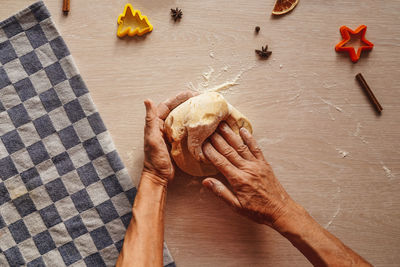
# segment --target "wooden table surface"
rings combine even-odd
[[[257,139],[280,181],[295,200],[302,204],[317,221],[376,266],[398,266],[400,260],[400,1],[357,1],[343,0],[339,1],[302,0],[292,13],[280,18],[270,17],[274,1],[205,0],[201,1],[139,0],[130,3],[149,18],[154,27],[153,33],[141,38],[116,38],[117,19],[127,1],[83,0],[72,0],[70,15],[62,16],[62,1],[45,1],[59,30],[67,43],[96,104],[133,179],[137,182],[142,166],[142,156],[144,112],[143,100],[147,97],[159,102],[189,87],[205,89],[236,81],[237,85],[224,92],[225,97],[252,121]],[[215,197],[201,187],[200,180],[179,173],[168,190],[165,238],[178,266],[310,266],[304,257],[286,240],[266,226],[258,225],[235,214]],[[375,44],[373,51],[362,56],[358,63],[352,64],[347,54],[339,54],[334,51],[335,44],[340,40],[339,27],[345,25],[354,28],[361,24],[368,25],[367,38]],[[362,72],[384,108],[382,115],[377,115],[355,79],[357,72]],[[32,0],[1,0],[0,18],[4,19],[32,3]],[[253,50],[266,44],[274,52],[268,60],[259,60]],[[180,22],[174,23],[170,16],[170,8],[181,7],[184,15]],[[259,35],[254,35],[254,28],[258,24],[261,28]]]

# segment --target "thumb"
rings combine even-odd
[[[241,205],[239,201],[235,195],[221,182],[218,180],[214,178],[207,178],[202,181],[203,186],[204,186],[211,191],[217,196],[221,198],[223,200],[229,205],[236,209],[240,209]]]
[[[145,118],[146,126],[150,126],[155,120],[157,117],[157,110],[155,104],[150,100],[148,99],[144,101],[144,102],[146,109],[146,116]]]

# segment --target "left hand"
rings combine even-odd
[[[156,106],[152,101],[147,99],[144,102],[146,109],[146,113],[144,135],[144,151],[145,155],[144,162],[143,174],[153,178],[154,181],[165,185],[173,179],[175,171],[164,137],[164,121],[168,115],[173,109],[193,96],[197,95],[197,93],[190,91],[185,91],[165,101]]]

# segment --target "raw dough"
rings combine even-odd
[[[241,113],[227,102],[222,95],[216,92],[207,92],[191,98],[174,109],[166,118],[164,128],[168,139],[172,146],[171,151],[171,155],[179,168],[185,172],[194,176],[203,176],[212,175],[218,173],[217,169],[207,161],[202,152],[202,144],[214,132],[221,121],[226,121],[237,135],[239,132],[239,128],[244,127],[252,133],[252,127],[248,119]]]

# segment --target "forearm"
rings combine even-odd
[[[331,234],[321,226],[306,212],[304,208],[293,202],[289,207],[289,212],[279,218],[274,224],[274,228],[290,241],[314,266],[372,266],[360,256],[342,243],[341,241]]]
[[[161,181],[152,175],[144,173],[141,178],[138,190],[132,210],[132,219],[126,233],[123,247],[118,259],[116,266],[162,266],[163,256],[164,222],[164,210],[166,198],[166,182]]]

